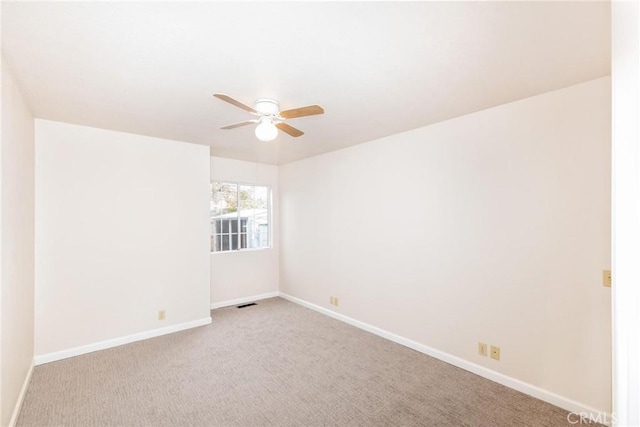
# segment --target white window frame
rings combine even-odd
[[[220,179],[216,179],[210,182],[210,188],[209,197],[211,201],[213,183],[223,183],[236,185],[237,191],[237,199],[239,205],[240,197],[240,187],[244,186],[263,187],[267,188],[268,193],[267,197],[268,241],[268,247],[250,248],[240,248],[241,244],[241,225],[240,221],[239,208],[238,209],[237,221],[238,239],[238,249],[231,249],[227,250],[213,251],[210,243],[210,254],[224,254],[251,251],[270,250],[273,246],[273,238],[272,203],[273,195],[271,186],[266,184],[253,183],[238,181]],[[213,230],[210,226],[210,240],[214,235]],[[231,240],[229,245],[231,248]]]

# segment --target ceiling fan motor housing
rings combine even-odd
[[[270,99],[265,98],[261,98],[256,100],[255,104],[254,109],[260,113],[266,115],[274,115],[272,116],[278,115],[279,111],[279,105],[277,101]]]

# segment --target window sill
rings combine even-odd
[[[237,250],[222,251],[214,252],[210,252],[211,255],[220,255],[225,254],[242,253],[249,252],[266,251],[272,249],[272,247],[269,247],[265,248],[252,248]]]

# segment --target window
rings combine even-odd
[[[269,208],[270,192],[269,187],[226,182],[213,182],[211,188],[211,252],[220,252],[247,249],[269,248]]]

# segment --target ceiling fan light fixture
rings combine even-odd
[[[272,141],[276,138],[278,134],[278,130],[270,119],[263,119],[257,127],[256,126],[255,133],[256,137],[261,141],[266,142]]]

